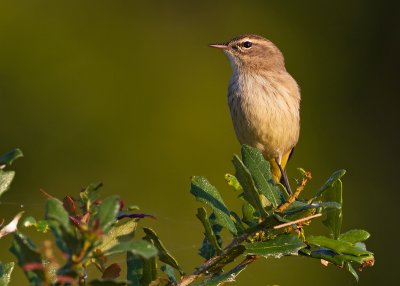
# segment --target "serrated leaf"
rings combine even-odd
[[[15,172],[13,171],[4,171],[0,169],[0,196],[9,189],[10,186],[15,176]]]
[[[332,250],[328,248],[323,247],[319,247],[319,248],[313,250],[306,254],[314,258],[321,259],[325,260],[335,265],[340,267],[344,267],[346,262],[362,264],[367,261],[373,260],[375,258],[371,255],[367,255],[359,256],[340,254],[339,254]],[[301,251],[304,253],[305,248]]]
[[[297,255],[299,250],[307,246],[302,240],[295,235],[288,235],[284,234],[280,235],[273,239],[265,242],[256,242],[246,245],[246,254],[255,255],[259,255],[267,258],[271,256],[277,258],[287,255]]]
[[[221,248],[218,241],[217,237],[212,228],[212,226],[208,218],[206,210],[202,207],[203,208],[198,208],[198,211],[196,215],[198,219],[202,222],[205,232],[205,234],[204,232],[205,238],[213,249],[211,250],[213,251],[207,251],[207,253],[212,253],[211,255],[207,255],[203,256],[206,260],[210,258],[221,251]]]
[[[94,215],[94,219],[98,219],[100,224],[100,227],[104,233],[107,233],[111,227],[116,221],[117,215],[119,211],[120,205],[119,201],[118,196],[111,196],[107,198],[98,206],[97,207],[97,212],[95,216]]]
[[[14,262],[4,263],[0,262],[0,286],[6,286],[10,283],[11,279],[11,274],[14,268]]]
[[[250,172],[237,155],[234,155],[233,160],[233,164],[236,170],[236,176],[240,183],[243,189],[243,195],[244,199],[248,202],[260,213],[261,217],[266,218],[270,215],[266,211],[264,208],[260,198],[260,194],[250,173]]]
[[[3,165],[10,165],[17,159],[24,156],[21,150],[17,148],[15,149],[14,149],[1,156],[0,157],[0,166]]]
[[[355,243],[360,242],[367,240],[370,236],[370,235],[367,231],[358,229],[354,229],[341,234],[340,233],[339,240],[340,240],[355,244]]]
[[[331,176],[317,192],[315,196],[316,197],[320,196],[321,195],[327,190],[333,187],[333,186],[337,181],[341,179],[341,178],[346,172],[346,170],[342,169],[341,170],[335,171]]]
[[[15,233],[14,238],[10,251],[16,256],[18,261],[18,265],[23,269],[31,285],[42,285],[45,280],[45,276],[44,269],[42,263],[42,258],[40,253],[36,247],[29,238],[19,233]]]
[[[236,235],[237,231],[233,221],[230,217],[230,213],[218,191],[214,186],[210,184],[206,178],[200,176],[196,176],[192,178],[192,179],[190,192],[195,196],[197,200],[204,203],[212,208],[214,213],[216,217],[216,222],[227,229],[233,234]]]
[[[341,230],[342,220],[343,219],[342,214],[342,209],[337,209],[331,208],[326,210],[326,217],[323,223],[330,231],[331,235],[334,239],[338,239]],[[342,206],[342,183],[339,178],[333,185],[322,194],[322,200],[329,202],[335,202]]]
[[[346,241],[337,240],[322,236],[309,236],[311,237],[307,237],[307,243],[310,244],[322,247],[328,248],[332,250],[338,254],[346,254],[356,256],[370,256],[374,255],[370,252],[358,247],[351,243]]]
[[[122,242],[126,242],[131,240],[137,227],[137,222],[133,220],[130,220],[123,223],[112,226],[110,230],[106,233],[105,234],[102,240],[102,244],[98,247],[102,252],[106,252],[109,249]]]
[[[261,152],[256,148],[251,147],[247,145],[242,145],[241,152],[242,156],[242,160],[244,164],[250,172],[257,188],[272,204],[275,209],[277,207],[285,201],[284,195],[283,194],[273,181],[272,174],[270,170],[270,163],[265,160]]]
[[[136,286],[142,286],[141,282],[140,281],[142,277],[143,271],[143,260],[141,257],[130,252],[127,252],[127,256],[126,260],[127,266],[127,279],[129,283],[129,285]]]
[[[183,272],[175,258],[171,255],[159,238],[155,232],[152,229],[144,227],[143,229],[146,235],[144,239],[152,241],[154,245],[158,250],[158,254],[160,261],[161,261],[173,267],[179,271],[182,276]]]
[[[140,256],[146,259],[148,259],[157,255],[157,248],[155,247],[150,243],[144,240],[137,240],[135,241],[123,242],[116,245],[105,251],[105,255],[109,255],[126,252],[128,251]]]
[[[161,266],[161,270],[166,274],[173,285],[177,285],[178,283],[177,279],[176,279],[173,267],[167,264]]]

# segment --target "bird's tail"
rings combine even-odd
[[[278,165],[275,160],[276,159],[272,159],[268,162],[270,162],[272,175],[275,182],[278,183],[278,182],[283,183],[282,180],[282,175]],[[285,154],[283,156],[281,161],[281,165],[282,169],[285,169],[287,163],[293,154],[294,148],[293,148]]]

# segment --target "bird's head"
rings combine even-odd
[[[280,50],[269,40],[257,35],[242,35],[234,38],[227,42],[220,44],[212,44],[208,46],[212,47],[222,49],[228,57],[234,70],[238,69],[255,70],[261,69],[266,70],[274,70],[285,69],[283,56]]]

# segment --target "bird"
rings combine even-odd
[[[266,160],[270,162],[272,177],[276,183],[282,183],[290,194],[292,193],[286,172],[286,165],[292,154],[299,139],[300,129],[300,102],[301,98],[299,86],[296,81],[286,70],[283,54],[275,44],[262,36],[251,34],[246,34],[235,37],[224,43],[208,45],[211,47],[223,50],[230,62],[233,72],[229,82],[228,91],[228,103],[235,133],[240,144],[245,144],[259,149]]]

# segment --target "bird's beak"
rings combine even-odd
[[[211,47],[221,49],[227,49],[228,47],[228,45],[224,44],[210,44],[209,47]]]

